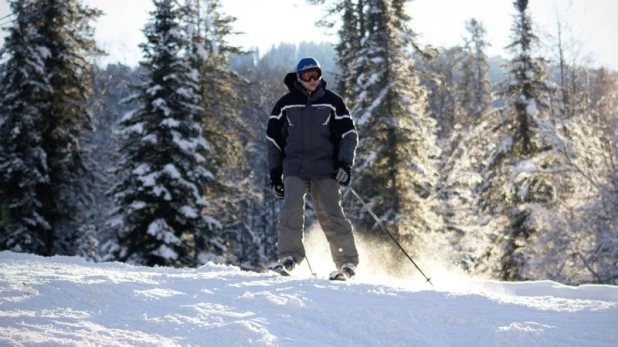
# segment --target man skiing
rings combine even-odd
[[[342,98],[326,88],[319,62],[311,57],[299,60],[295,73],[286,74],[284,81],[289,90],[275,105],[268,122],[267,131],[270,186],[275,196],[283,200],[277,227],[279,261],[269,268],[285,275],[305,258],[303,238],[306,192],[310,192],[317,218],[329,243],[332,257],[338,271],[331,273],[331,279],[345,279],[354,276],[359,259],[350,222],[345,216],[341,204],[340,185],[349,185],[358,137],[352,118]]]

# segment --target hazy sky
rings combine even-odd
[[[305,0],[222,0],[225,12],[238,18],[234,29],[245,33],[233,39],[232,43],[246,47],[258,47],[262,52],[281,42],[320,41],[336,42],[337,38],[332,29],[330,33],[314,25],[325,13],[324,7],[307,5]],[[410,26],[421,35],[419,39],[422,44],[431,44],[435,46],[451,46],[461,44],[465,29],[465,20],[474,17],[486,26],[488,38],[492,45],[488,53],[506,55],[502,48],[508,44],[514,9],[510,0],[415,0],[408,5],[408,12],[413,18]],[[546,34],[556,33],[556,14],[559,13],[570,29],[571,35],[581,42],[582,49],[592,57],[594,63],[609,66],[618,70],[618,46],[615,42],[618,34],[618,20],[613,19],[618,13],[618,0],[530,0],[530,10],[542,41],[546,46],[551,43]],[[87,5],[103,10],[106,14],[96,22],[98,44],[111,55],[103,61],[118,61],[133,65],[140,59],[141,52],[136,46],[144,40],[141,30],[152,7],[152,0],[83,0]],[[0,19],[9,13],[8,0],[0,0]]]

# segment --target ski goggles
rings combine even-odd
[[[321,79],[321,72],[317,69],[307,69],[309,70],[302,71],[299,76],[300,80],[305,81],[303,82],[318,81]]]

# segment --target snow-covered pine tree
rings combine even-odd
[[[564,11],[556,11],[556,28],[553,34],[553,39],[549,43],[553,48],[555,61],[558,66],[558,70],[555,77],[559,86],[560,96],[560,105],[562,112],[561,116],[565,119],[569,119],[580,115],[587,111],[582,106],[587,102],[588,94],[587,85],[586,81],[590,71],[589,65],[589,57],[583,54],[582,42],[574,37],[574,23],[569,23],[566,14],[574,9],[570,6],[565,6]],[[565,136],[569,135],[568,129],[565,129]]]
[[[345,101],[353,101],[352,87],[356,81],[356,77],[353,73],[353,65],[361,46],[361,41],[365,33],[363,5],[365,1],[361,0],[354,1],[352,0],[343,0],[341,5],[342,9],[342,25],[338,32],[339,38],[339,42],[334,46],[337,53],[337,64],[340,70],[340,74],[337,83],[337,91]],[[348,108],[353,108],[353,104],[349,103]]]
[[[101,11],[87,7],[79,0],[44,0],[35,2],[42,13],[40,34],[45,43],[44,47],[49,53],[45,59],[45,68],[53,93],[48,101],[48,107],[43,112],[45,123],[43,135],[43,146],[46,152],[50,175],[50,180],[47,186],[42,187],[43,201],[48,219],[54,230],[54,254],[74,255],[82,247],[80,243],[90,244],[94,241],[83,238],[79,230],[85,220],[83,213],[89,209],[92,203],[92,178],[85,159],[85,150],[81,143],[83,135],[93,129],[91,116],[88,106],[88,97],[92,94],[91,65],[87,59],[103,53],[97,48],[94,38],[94,29],[90,23],[101,15]]]
[[[481,171],[483,180],[478,189],[478,207],[491,220],[504,220],[503,230],[496,230],[488,237],[493,243],[487,253],[488,260],[482,268],[488,268],[492,275],[504,280],[518,280],[535,277],[536,273],[546,270],[545,266],[552,266],[546,261],[554,249],[565,246],[560,241],[564,229],[555,208],[559,200],[556,184],[560,172],[567,171],[562,154],[564,147],[562,140],[557,136],[549,106],[552,90],[548,82],[544,60],[532,56],[534,47],[539,43],[532,30],[532,23],[527,10],[528,0],[517,0],[513,3],[517,11],[512,29],[513,41],[509,46],[514,55],[509,65],[510,75],[504,83],[503,96],[505,100],[504,118],[498,117],[502,121],[489,129],[493,130],[484,134],[490,142],[489,154]]]
[[[237,19],[222,12],[220,0],[193,0],[193,4],[188,5],[188,20],[192,40],[190,48],[191,52],[189,57],[192,67],[197,71],[202,104],[205,109],[203,113],[202,124],[204,135],[209,139],[213,152],[208,158],[220,169],[230,166],[238,166],[243,157],[237,154],[243,151],[240,141],[240,133],[246,128],[238,115],[237,109],[246,102],[234,88],[245,84],[245,80],[235,73],[228,69],[230,55],[244,53],[240,48],[229,43],[230,37],[236,34],[233,29],[233,24]]]
[[[38,10],[30,0],[11,0],[10,5],[15,18],[13,26],[8,29],[8,34],[1,52],[8,60],[0,66],[2,73],[0,84],[0,182],[0,205],[2,216],[0,223],[0,249],[44,255],[50,255],[53,247],[52,226],[45,216],[40,187],[49,183],[49,170],[46,160],[46,153],[42,145],[42,136],[44,121],[41,110],[51,98],[52,90],[45,72],[44,60],[49,52],[39,49],[43,44],[35,20]]]
[[[154,0],[155,10],[150,13],[150,20],[143,30],[147,42],[140,44],[144,55],[140,65],[146,70],[142,82],[134,87],[137,93],[125,101],[138,103],[138,108],[128,113],[121,119],[119,132],[123,135],[122,159],[115,172],[120,181],[113,191],[117,207],[114,211],[115,218],[109,222],[117,231],[117,242],[107,242],[104,248],[108,258],[151,266],[194,266],[202,262],[213,228],[220,225],[215,219],[201,212],[210,203],[201,196],[207,186],[213,184],[213,176],[207,165],[210,146],[202,134],[200,117],[203,111],[199,90],[197,71],[192,69],[186,55],[189,39],[180,21],[184,9],[173,0]]]
[[[223,257],[222,261],[245,267],[259,266],[265,262],[259,251],[261,238],[252,228],[250,215],[257,200],[262,187],[255,184],[255,175],[247,164],[245,148],[245,144],[250,141],[252,130],[240,116],[241,107],[247,103],[245,95],[239,93],[239,89],[247,84],[246,80],[228,68],[230,55],[244,53],[240,48],[230,44],[229,39],[237,33],[232,29],[236,18],[222,13],[221,0],[197,0],[188,7],[189,13],[188,21],[192,28],[191,64],[198,71],[200,91],[204,110],[202,118],[202,128],[211,145],[212,153],[209,157],[217,184],[209,186],[205,193],[211,204],[206,211],[220,220],[223,228],[209,240],[212,253]]]
[[[461,108],[464,110],[460,116],[455,122],[459,124],[466,130],[470,127],[475,120],[471,116],[476,108],[474,93],[475,75],[476,75],[473,63],[471,63],[474,59],[470,41],[466,38],[463,49],[465,57],[461,68],[461,78],[459,82],[457,102],[459,103]]]
[[[436,229],[438,223],[431,204],[425,201],[432,190],[437,177],[435,162],[440,153],[436,145],[435,121],[426,114],[427,104],[426,90],[420,84],[409,49],[416,46],[415,35],[408,27],[409,18],[404,9],[404,0],[369,0],[367,4],[367,34],[355,65],[355,75],[359,76],[354,94],[358,96],[354,103],[353,111],[359,130],[358,158],[353,181],[355,187],[362,187],[362,194],[378,217],[401,239]],[[368,214],[359,216],[368,225],[376,225]]]
[[[346,102],[348,108],[352,109],[356,97],[354,94],[358,70],[355,66],[358,54],[367,33],[366,22],[368,13],[367,8],[367,0],[306,0],[307,3],[317,5],[328,5],[325,16],[317,21],[316,25],[330,29],[339,25],[337,32],[340,41],[333,45],[336,56],[336,66],[337,72],[335,76],[329,76],[329,58],[327,54],[320,55],[314,43],[301,43],[296,59],[309,56],[315,57],[321,62],[324,79],[330,83],[335,82],[329,88],[337,92]],[[309,49],[303,50],[303,44],[307,45]],[[288,65],[294,67],[295,62]]]
[[[38,136],[33,134],[44,154],[46,177],[36,184],[36,198],[41,218],[31,224],[47,224],[51,230],[45,234],[45,255],[58,254],[73,255],[80,247],[79,242],[92,243],[79,235],[78,226],[83,222],[82,213],[90,201],[89,192],[91,184],[88,178],[89,172],[84,163],[84,154],[81,145],[81,135],[87,130],[91,130],[91,120],[88,110],[87,98],[91,92],[89,74],[90,65],[86,60],[86,56],[100,53],[95,44],[93,37],[93,29],[88,22],[100,16],[100,11],[83,6],[79,0],[56,1],[48,0],[26,2],[28,9],[29,30],[37,39],[31,43],[35,52],[28,63],[30,69],[35,68],[34,75],[43,75],[47,85],[30,85],[29,93],[33,93],[34,87],[47,92],[36,95],[37,103],[28,107],[36,107],[36,112],[41,113],[35,126],[40,132]],[[44,82],[36,77],[31,81]]]
[[[462,62],[465,53],[461,47],[454,47],[442,51],[433,60],[418,60],[417,65],[419,70],[423,71],[422,81],[423,85],[427,87],[428,93],[429,112],[433,118],[437,120],[437,136],[446,143],[442,146],[444,155],[450,155],[448,140],[452,135],[457,123],[461,123],[464,113],[459,98],[462,87],[459,80]]]
[[[605,168],[605,175],[601,176],[602,188],[597,196],[599,201],[596,205],[600,210],[598,214],[594,214],[598,219],[595,224],[594,235],[595,242],[593,247],[585,253],[588,257],[586,264],[599,282],[606,284],[618,285],[618,73],[601,68],[598,74],[601,95],[595,109],[598,110],[599,115],[595,118],[601,120],[604,125],[597,134],[601,134],[603,156],[602,156]]]
[[[90,99],[90,108],[97,131],[85,137],[84,144],[88,150],[88,159],[94,178],[94,185],[92,189],[93,201],[93,207],[88,210],[89,217],[84,226],[84,230],[96,232],[98,242],[97,246],[105,243],[114,234],[105,226],[109,217],[109,213],[114,207],[113,197],[106,193],[117,183],[117,178],[110,174],[120,159],[120,155],[118,139],[114,132],[119,121],[126,112],[134,108],[133,106],[119,102],[133,93],[129,90],[129,85],[137,83],[138,79],[138,70],[121,64],[110,64],[103,68],[96,66],[92,69],[94,95]],[[78,255],[90,258],[95,254],[95,260],[99,260],[99,253],[87,248],[83,248]]]
[[[469,271],[475,264],[475,259],[480,258],[479,250],[484,250],[474,236],[484,235],[483,231],[492,227],[484,224],[479,225],[474,208],[475,188],[482,179],[479,173],[481,169],[485,151],[485,143],[484,132],[491,131],[492,117],[501,114],[489,114],[491,105],[490,94],[490,83],[488,77],[488,65],[485,50],[488,45],[484,40],[485,31],[481,24],[472,18],[465,25],[471,37],[465,39],[464,46],[457,56],[457,51],[451,54],[460,59],[452,58],[456,63],[450,64],[458,70],[454,73],[461,76],[453,87],[452,77],[443,81],[445,86],[452,86],[453,92],[447,93],[446,105],[456,104],[440,111],[437,116],[442,114],[441,120],[445,118],[444,111],[454,113],[452,117],[456,123],[444,141],[448,145],[443,152],[438,189],[438,197],[442,200],[439,210],[445,221],[445,229],[452,247],[451,257]],[[440,122],[442,129],[447,125]],[[439,91],[447,87],[441,87]],[[437,98],[435,94],[431,98]]]
[[[569,131],[576,154],[568,157],[571,164],[577,168],[577,174],[574,178],[573,194],[569,201],[572,207],[573,225],[571,229],[573,236],[572,248],[575,258],[568,274],[567,281],[573,283],[589,283],[618,284],[618,230],[616,226],[618,221],[618,137],[618,74],[602,69],[592,72],[593,77],[586,89],[590,90],[589,97],[590,104],[582,108],[584,112],[569,120],[566,127]]]
[[[489,110],[492,102],[491,97],[489,74],[489,64],[485,49],[490,45],[486,38],[486,30],[482,23],[473,18],[466,22],[466,29],[469,34],[465,46],[468,53],[463,63],[463,68],[464,75],[462,79],[470,84],[465,88],[461,88],[471,92],[469,99],[465,98],[462,103],[467,112],[468,117],[472,117],[472,119],[477,119]],[[469,123],[463,122],[464,126]]]
[[[272,63],[279,60],[277,56],[290,57],[285,53],[274,47],[260,58],[256,51],[254,56],[235,56],[235,71],[242,72],[243,76],[249,80],[249,84],[240,88],[239,92],[251,102],[240,106],[239,112],[247,124],[247,128],[244,132],[245,150],[247,154],[247,163],[251,170],[251,174],[246,175],[259,189],[256,196],[247,197],[250,202],[251,215],[248,219],[243,219],[242,223],[249,226],[246,228],[260,240],[251,247],[258,247],[256,259],[250,259],[262,264],[277,258],[276,249],[277,236],[276,227],[280,203],[273,195],[271,190],[265,184],[268,178],[268,167],[265,154],[267,141],[264,136],[268,118],[273,106],[287,89],[282,82],[283,77],[289,72],[289,65],[280,66]],[[245,268],[247,264],[239,264]],[[283,51],[287,50],[286,44]],[[242,59],[243,63],[238,62]]]

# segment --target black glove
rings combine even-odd
[[[283,199],[284,197],[284,185],[282,179],[282,169],[280,168],[275,168],[270,170],[270,182],[269,186],[270,186],[275,197],[279,199]]]
[[[274,196],[278,199],[284,199],[284,188],[283,184],[279,185],[274,185],[273,184],[272,189]]]
[[[351,178],[351,168],[350,164],[347,163],[342,161],[339,161],[336,168],[334,176],[334,179],[338,181],[341,185],[347,186],[350,182]]]

